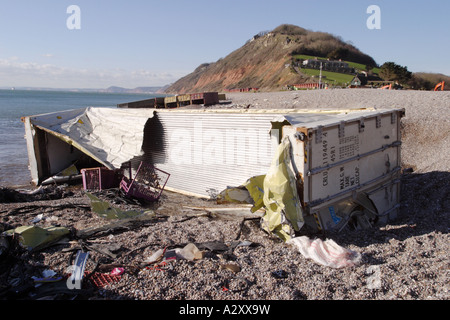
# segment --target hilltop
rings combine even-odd
[[[334,35],[328,33],[312,31],[293,25],[284,24],[271,31],[262,32],[254,36],[240,48],[232,52],[225,57],[213,63],[205,63],[196,68],[193,72],[175,82],[166,89],[165,93],[179,93],[207,91],[220,91],[241,88],[255,87],[266,90],[277,90],[287,85],[297,83],[304,83],[311,80],[311,74],[302,73],[295,67],[298,55],[304,55],[349,61],[372,68],[377,66],[373,58],[363,53],[351,44]]]

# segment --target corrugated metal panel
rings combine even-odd
[[[272,159],[273,151],[270,133],[273,114],[245,114],[185,113],[158,112],[156,116],[149,120],[148,127],[144,134],[144,156],[140,158],[153,163],[158,168],[171,174],[166,187],[207,197],[219,193],[228,186],[238,186],[244,183],[250,177],[266,173]]]

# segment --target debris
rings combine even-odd
[[[122,275],[125,271],[125,269],[121,267],[117,267],[115,268],[111,271],[110,275],[114,276],[118,276]]]
[[[117,232],[122,230],[126,230],[128,231],[145,225],[149,223],[153,223],[158,218],[154,215],[153,211],[147,211],[142,214],[138,216],[132,218],[124,219],[114,222],[110,224],[104,225],[97,227],[90,227],[76,232],[76,237],[80,239],[84,239],[96,236],[97,237],[109,233]]]
[[[239,266],[235,264],[227,263],[228,264],[223,264],[219,267],[221,267],[221,269],[226,269],[231,271],[235,273],[239,272],[241,270],[240,266]]]
[[[160,249],[155,252],[148,258],[142,263],[147,264],[153,264],[159,261],[164,261],[168,260],[181,259],[189,260],[190,261],[199,260],[203,258],[203,254],[196,245],[192,243],[189,243],[182,248],[169,249],[165,248],[164,249]]]
[[[70,289],[81,289],[81,284],[84,276],[86,264],[87,260],[89,256],[89,252],[84,252],[80,250],[79,250],[75,259],[74,265],[70,266],[71,276],[68,278],[67,283],[67,287]]]
[[[39,222],[44,219],[43,214],[40,214],[36,216],[31,222],[31,223],[35,223]]]
[[[145,212],[136,211],[134,210],[124,211],[118,208],[111,206],[108,202],[100,200],[99,198],[89,193],[85,193],[91,201],[92,210],[100,216],[107,219],[122,219],[135,217],[143,214]]]
[[[196,246],[201,250],[203,250],[207,249],[213,252],[217,252],[219,253],[228,251],[230,249],[227,245],[222,242],[218,241],[207,241],[209,242],[197,243],[196,242]]]
[[[177,258],[185,259],[190,261],[199,260],[203,258],[203,253],[197,248],[195,244],[191,243],[188,243],[183,249],[179,250],[176,251]]]
[[[164,171],[160,170],[148,163],[141,161],[134,178],[130,181],[127,177],[123,177],[119,187],[124,191],[127,196],[136,198],[151,202],[159,199],[169,178],[170,174]]]
[[[106,274],[97,272],[93,272],[93,273],[89,275],[89,282],[94,286],[97,288],[102,288],[114,282],[118,282],[121,278],[121,274],[116,275],[110,274]]]
[[[284,270],[277,270],[272,272],[271,273],[271,274],[274,278],[279,279],[284,279],[288,277],[288,273]]]
[[[22,247],[30,251],[40,250],[58,241],[65,236],[70,235],[70,230],[64,227],[57,227],[53,226],[49,227],[27,226],[22,226],[17,228],[9,230],[4,232],[5,235],[10,236],[18,236],[19,243]]]
[[[17,190],[20,194],[29,195],[33,195],[40,194],[45,192],[44,188],[42,185],[38,188],[34,190]]]
[[[222,191],[217,197],[217,203],[219,204],[234,203],[247,203],[252,204],[253,200],[248,190],[244,187],[235,187],[237,188],[228,187],[228,188]]]
[[[255,212],[260,209],[264,207],[264,198],[263,200],[264,192],[263,185],[264,183],[265,175],[261,175],[253,177],[252,177],[248,179],[248,180],[244,185],[253,199],[254,205],[250,211]]]
[[[82,178],[83,182],[83,186],[84,190],[101,190],[114,188],[118,188],[121,180],[123,176],[123,170],[111,170],[105,167],[98,167],[96,168],[89,168],[81,169]]]
[[[361,260],[361,255],[358,253],[340,246],[334,241],[330,239],[323,241],[319,239],[312,240],[305,236],[301,236],[290,239],[287,243],[295,245],[303,256],[313,260],[322,265],[334,268],[352,267],[358,265]]]
[[[199,211],[206,211],[208,216],[213,217],[224,219],[257,219],[261,218],[264,214],[264,210],[253,211],[250,207],[246,206],[230,207],[203,207],[183,206],[183,208]]]
[[[60,276],[55,276],[58,274],[52,270],[48,269],[42,272],[42,276],[41,278],[33,276],[31,277],[34,281],[36,288],[44,283],[47,283],[60,281],[64,278]]]
[[[72,164],[72,165],[53,176],[47,179],[42,182],[42,185],[46,185],[55,183],[56,184],[64,182],[68,182],[72,180],[78,180],[82,178],[81,174],[80,173],[74,164]]]
[[[262,228],[268,232],[276,235],[284,241],[288,241],[296,231],[300,230],[304,223],[303,216],[303,210],[298,196],[296,184],[296,177],[294,173],[290,155],[291,149],[291,144],[288,137],[285,137],[279,146],[273,159],[270,168],[265,176],[259,176],[247,181],[246,186],[254,200],[255,204],[253,210],[257,210],[264,205],[266,212],[262,219]]]
[[[144,259],[144,263],[148,264],[152,264],[157,262],[157,261],[161,260],[164,254],[166,249],[160,249],[155,252],[148,258],[145,261]]]

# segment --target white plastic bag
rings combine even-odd
[[[340,247],[337,243],[330,239],[323,241],[320,239],[316,239],[312,240],[305,236],[293,238],[286,243],[294,244],[305,258],[309,258],[322,265],[334,268],[352,267],[358,265],[361,260],[361,255],[354,251]]]

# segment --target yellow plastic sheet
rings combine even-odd
[[[303,211],[299,199],[297,191],[295,174],[292,167],[290,151],[291,147],[290,140],[286,137],[280,144],[275,155],[271,165],[266,175],[256,177],[249,179],[245,185],[255,202],[254,210],[264,206],[266,210],[266,212],[262,219],[262,228],[268,232],[276,235],[286,242],[290,240],[295,231],[299,231],[304,224]]]

